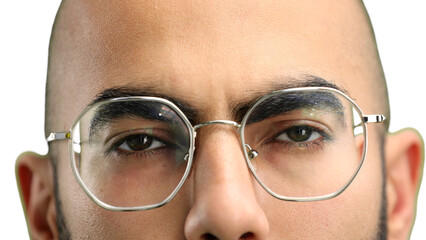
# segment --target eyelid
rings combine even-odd
[[[288,140],[279,140],[294,143],[307,143],[312,142],[315,140],[308,141],[309,139],[305,141],[300,142],[292,140],[289,136],[287,131],[294,127],[305,127],[313,133],[315,133],[317,134],[324,139],[329,139],[328,134],[321,130],[307,125],[294,125],[294,126],[287,128],[281,131],[281,132],[275,135],[277,136],[273,138],[274,140],[279,138],[283,135],[285,134],[287,136]],[[317,140],[316,138],[315,141]]]
[[[290,128],[295,126],[299,126],[304,125],[312,127],[316,131],[321,131],[328,136],[328,139],[332,140],[333,132],[330,127],[323,123],[314,120],[308,119],[296,119],[298,118],[292,119],[283,119],[271,120],[272,122],[268,128],[263,134],[255,138],[260,140],[255,142],[260,144],[267,143],[271,141]],[[262,124],[261,123],[256,123],[251,127],[259,127],[255,124]],[[265,124],[267,123],[262,123]]]
[[[132,150],[127,142],[127,139],[132,136],[137,136],[135,135],[129,135],[129,136],[124,138],[118,142],[119,143],[113,145],[114,150],[119,149],[122,151],[127,153],[142,152],[156,149],[160,147],[166,146],[167,144],[158,139],[155,138],[150,136],[148,136],[152,138],[152,141],[151,146],[148,147],[142,150]],[[126,143],[128,149],[130,150],[125,149],[122,147],[121,146]],[[159,142],[160,144],[160,146],[153,147],[152,145],[158,145]],[[153,144],[156,142],[158,142],[157,144]],[[116,146],[118,147],[115,147]]]
[[[133,135],[145,135],[149,136],[154,139],[166,144],[170,144],[170,137],[168,131],[164,130],[156,129],[149,129],[151,133],[148,133],[147,129],[133,129],[128,131],[120,132],[118,133],[105,139],[104,144],[108,150],[108,151],[111,149],[121,141],[120,145],[127,137],[129,137]]]
[[[267,140],[266,142],[270,142],[274,140],[287,131],[291,128],[293,127],[300,126],[306,126],[310,128],[313,132],[317,132],[318,133],[326,139],[328,140],[332,140],[332,136],[331,131],[322,124],[317,123],[315,126],[312,126],[313,121],[309,121],[309,122],[304,120],[303,122],[301,121],[300,121],[295,124],[285,124],[289,126],[283,127],[281,127],[279,132],[275,134]]]

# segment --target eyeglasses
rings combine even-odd
[[[250,171],[262,187],[275,198],[290,201],[315,201],[333,198],[342,193],[354,179],[363,164],[367,150],[367,123],[382,123],[386,118],[382,115],[364,115],[356,103],[339,90],[323,87],[307,87],[287,89],[273,92],[262,97],[248,110],[240,123],[227,120],[210,121],[193,126],[181,110],[171,101],[156,97],[127,97],[115,98],[95,103],[87,107],[75,121],[69,131],[50,133],[47,142],[63,139],[69,139],[70,158],[73,174],[84,191],[99,206],[112,211],[132,211],[153,209],[166,204],[175,196],[189,175],[193,161],[196,132],[199,128],[213,124],[225,124],[235,126],[239,131],[242,151]]]

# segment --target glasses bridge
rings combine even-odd
[[[242,127],[240,126],[242,125],[234,121],[226,120],[214,120],[212,121],[208,121],[197,125],[193,127],[194,131],[195,131],[200,128],[209,125],[218,124],[222,124],[234,126],[238,128]]]

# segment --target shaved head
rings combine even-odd
[[[291,75],[319,73],[328,77],[329,72],[323,70],[321,65],[328,64],[327,69],[338,71],[342,68],[350,70],[360,78],[358,85],[375,98],[371,111],[382,111],[390,119],[387,89],[372,27],[365,8],[361,1],[340,2],[316,1],[310,3],[294,1],[278,3],[274,1],[243,3],[190,2],[157,1],[147,2],[129,1],[116,3],[116,1],[103,2],[93,1],[63,1],[57,15],[52,33],[49,55],[46,107],[46,136],[51,132],[64,127],[57,118],[71,107],[61,103],[65,100],[90,89],[71,89],[76,84],[83,84],[87,81],[110,81],[117,77],[135,78],[136,74],[142,72],[153,78],[180,78],[183,71],[191,70],[191,66],[177,66],[173,56],[178,56],[206,62],[205,67],[213,68],[216,63],[221,61],[221,57],[215,49],[226,51],[237,51],[241,53],[229,67],[234,75],[242,61],[246,65],[240,77],[259,78],[273,78],[274,76],[255,76],[250,72],[251,66],[265,67],[271,59],[253,59],[254,51],[260,51],[241,44],[240,39],[246,40],[246,44],[257,43],[265,44],[267,48],[260,50],[277,55],[287,55],[292,57],[281,68],[291,69]],[[168,72],[162,72],[160,77],[151,64],[158,60],[168,67]],[[310,67],[296,66],[291,61],[297,57],[309,58]],[[276,34],[286,41],[281,49],[276,48]],[[341,74],[336,76],[332,76],[331,80],[345,81],[346,76]],[[293,46],[303,46],[304,52],[293,51]],[[132,67],[133,72],[121,71],[123,66]],[[316,56],[312,53],[321,48],[321,54]],[[143,54],[148,49],[153,53]],[[205,50],[200,54],[199,48]],[[204,80],[211,76],[203,76]],[[228,69],[220,69],[224,72]]]
[[[50,42],[46,98],[45,134],[69,129],[82,110],[95,100],[122,94],[124,96],[148,92],[169,99],[180,99],[199,112],[199,117],[193,124],[220,119],[236,121],[228,108],[244,103],[252,103],[261,96],[284,86],[332,86],[343,91],[356,102],[365,114],[383,114],[390,120],[387,88],[371,24],[365,8],[361,1],[211,1],[88,1],[62,1],[55,21]],[[230,239],[237,236],[241,239],[281,239],[283,235],[297,239],[317,239],[346,238],[363,239],[386,238],[386,207],[383,144],[389,123],[371,126],[368,159],[354,182],[341,196],[330,200],[312,203],[284,203],[264,193],[250,175],[243,159],[238,139],[225,128],[214,132],[211,128],[200,130],[197,140],[193,170],[182,189],[172,202],[158,209],[135,213],[116,213],[101,209],[93,203],[73,180],[68,162],[67,144],[51,143],[49,150],[54,169],[56,198],[57,223],[62,238],[133,239],[139,237],[146,239]],[[228,199],[239,199],[237,206],[250,206],[256,219],[256,227],[241,233],[228,233],[223,223],[243,222],[245,215],[232,214],[233,218],[225,214],[234,209]],[[207,142],[221,145],[216,148]],[[241,188],[229,190],[231,186]]]

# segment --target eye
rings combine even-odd
[[[278,136],[275,138],[278,140],[288,142],[294,142],[298,143],[307,142],[312,142],[322,139],[320,138],[324,138],[320,130],[316,130],[315,128],[308,126],[294,126],[287,129]]]
[[[139,134],[140,135],[133,135],[126,137],[123,141],[117,148],[119,150],[126,152],[132,152],[148,150],[162,147],[167,145],[152,137],[147,135],[143,135]]]

